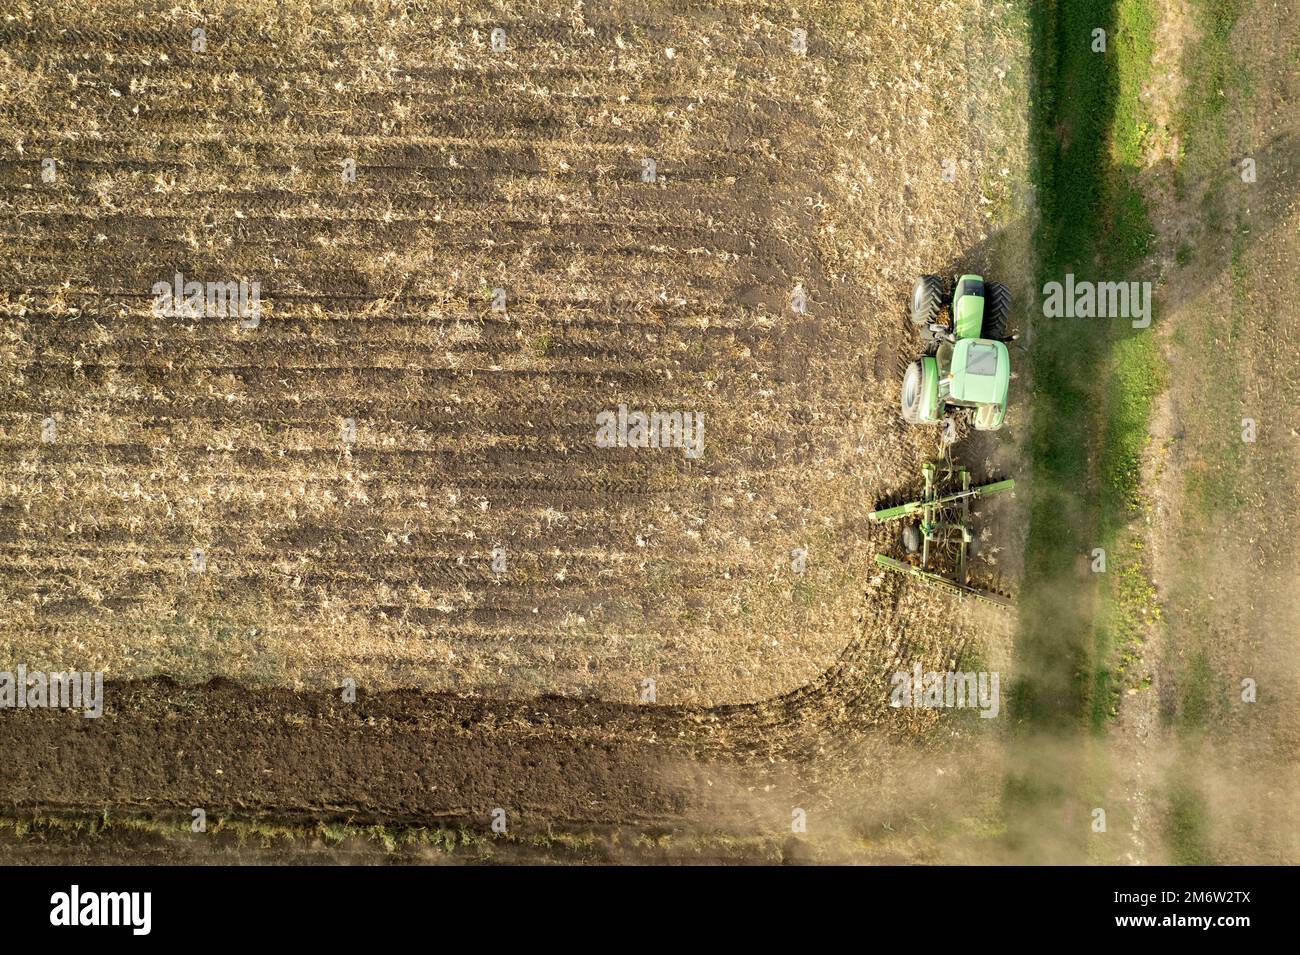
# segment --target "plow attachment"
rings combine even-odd
[[[969,471],[964,467],[928,463],[923,466],[924,492],[922,499],[870,512],[869,517],[875,524],[917,518],[908,548],[919,550],[920,565],[877,554],[876,563],[890,570],[917,578],[928,585],[962,597],[970,597],[1001,606],[1013,606],[1011,600],[1004,595],[972,586],[968,584],[967,560],[972,537],[968,527],[971,501],[1012,491],[1016,483],[1011,479],[971,487]],[[939,572],[936,566],[941,563],[949,565],[951,576]]]

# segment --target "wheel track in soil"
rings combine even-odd
[[[887,645],[859,636],[820,678],[795,691],[757,703],[702,708],[625,704],[561,697],[509,700],[399,691],[360,695],[356,704],[342,704],[336,693],[296,693],[280,689],[257,690],[220,680],[204,686],[178,686],[166,680],[110,684],[114,720],[83,727],[71,746],[64,713],[29,710],[0,719],[0,738],[21,769],[7,787],[12,808],[40,805],[63,812],[96,811],[111,803],[117,812],[184,817],[191,802],[240,816],[281,813],[287,806],[312,815],[424,825],[436,820],[477,821],[503,802],[535,824],[559,811],[570,825],[686,819],[710,807],[673,775],[684,760],[707,768],[717,760],[775,766],[774,778],[817,751],[816,772],[799,784],[826,786],[828,766],[834,778],[859,770],[865,742],[895,733],[881,687],[923,649],[902,636]],[[385,760],[398,757],[420,777],[439,766],[454,802],[393,772]],[[151,799],[122,799],[118,780],[110,773],[82,775],[88,765],[133,766],[131,790],[151,792]],[[905,585],[891,580],[882,585],[876,613],[892,617]],[[307,760],[313,766],[312,790],[297,789],[281,771]],[[175,747],[188,757],[181,766],[161,764],[156,752]],[[637,786],[603,788],[633,766]],[[341,757],[322,774],[318,763],[324,753]],[[272,763],[278,776],[272,783],[263,777]],[[956,645],[948,662],[955,664],[963,647]],[[79,799],[55,796],[77,791]]]

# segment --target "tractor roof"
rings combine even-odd
[[[950,397],[955,401],[976,405],[1005,404],[1010,376],[1010,362],[1008,350],[1002,342],[984,339],[961,339],[955,343],[952,355]]]

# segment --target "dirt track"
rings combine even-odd
[[[892,710],[887,706],[889,675],[916,659],[935,660],[940,649],[927,639],[900,638],[893,646],[858,639],[820,680],[792,694],[760,704],[708,709],[611,703],[550,696],[519,702],[404,691],[362,695],[349,705],[337,693],[252,690],[227,682],[182,687],[166,680],[106,685],[106,711],[100,720],[48,709],[7,712],[0,722],[0,738],[13,769],[3,780],[4,803],[22,809],[188,813],[189,807],[246,815],[288,811],[364,820],[423,823],[442,818],[481,824],[498,805],[537,825],[698,819],[705,813],[752,814],[753,806],[719,808],[737,789],[777,785],[781,794],[817,802],[841,775],[859,773],[865,763],[935,722],[935,713]],[[877,595],[882,618],[916,606],[911,591],[888,580]],[[956,666],[958,650],[942,666]]]

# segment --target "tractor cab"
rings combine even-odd
[[[961,338],[954,342],[943,342],[934,355],[939,403],[974,409],[974,427],[978,430],[997,430],[1003,422],[1010,378],[1010,357],[1006,345],[999,341],[975,338]]]

